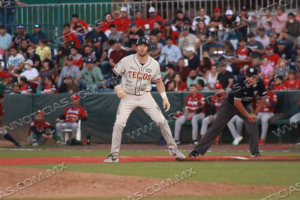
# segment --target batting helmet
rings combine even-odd
[[[152,43],[151,43],[150,39],[144,36],[143,36],[139,38],[136,43],[137,47],[139,44],[144,44],[148,45],[149,49],[152,47]]]

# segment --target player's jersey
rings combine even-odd
[[[195,97],[190,94],[186,97],[185,102],[185,106],[189,106],[188,107],[189,112],[193,113],[194,112],[198,109],[196,108],[203,106],[202,109],[201,113],[205,113],[205,101],[204,97],[200,93],[196,93]]]
[[[41,121],[39,124],[36,120],[33,120],[30,125],[31,126],[35,127],[36,128],[41,132],[43,132],[46,128],[50,128],[51,126],[51,124],[45,121]]]
[[[1,118],[4,114],[4,112],[3,105],[0,105],[0,116]],[[300,103],[300,98],[299,101]]]
[[[132,95],[136,95],[139,96],[151,91],[152,87],[150,82],[155,82],[161,79],[160,66],[158,62],[156,60],[149,56],[147,62],[143,65],[139,62],[137,58],[137,54],[133,54],[125,57],[119,62],[117,64],[113,69],[114,73],[117,75],[122,75],[122,79],[121,84],[125,92]]]
[[[282,91],[284,90],[284,84],[282,84],[278,86],[276,85],[274,85],[273,90]]]
[[[27,94],[29,92],[33,92],[32,88],[28,83],[28,85],[24,87],[22,85],[20,88],[20,92],[23,94]]]
[[[85,118],[87,117],[87,113],[84,107],[80,106],[75,107],[73,106],[71,107],[67,107],[63,113],[63,116],[65,116],[65,121],[70,121],[74,118]]]
[[[50,91],[55,91],[55,93],[58,93],[56,86],[53,84],[49,86],[46,85],[44,86],[42,91],[41,92],[41,93],[52,92]]]
[[[265,102],[274,103],[278,104],[277,103],[277,95],[273,92],[270,90],[268,90],[266,94],[266,97]],[[265,105],[264,104],[260,111],[261,112],[273,112],[275,111],[275,107],[272,107]],[[258,106],[258,102],[256,102],[256,107]]]
[[[221,96],[219,97],[216,95],[213,96],[211,100],[211,106],[216,108],[217,113],[218,112],[221,106],[222,99],[223,100],[226,96],[226,94],[225,93],[221,93]]]

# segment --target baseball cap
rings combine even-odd
[[[5,77],[12,77],[12,74],[8,72],[5,74]]]
[[[162,22],[161,21],[157,21],[154,23],[156,23],[161,26],[162,26]]]
[[[19,86],[18,82],[13,82],[12,85],[12,87],[18,86],[19,88]]]
[[[247,11],[247,10],[246,6],[242,6],[241,10],[243,11]]]
[[[122,7],[121,10],[121,12],[127,12],[127,8],[126,7]]]
[[[262,26],[258,28],[260,29],[258,30],[264,30],[266,29]]]
[[[66,79],[72,79],[73,81],[73,79],[70,75],[66,75],[65,78]]]
[[[110,23],[109,28],[116,28],[116,25],[115,24],[111,24]]]
[[[131,22],[129,26],[130,28],[134,26],[137,26],[135,22]]]
[[[74,41],[70,41],[70,46],[75,46],[75,42]]]
[[[171,26],[171,23],[170,22],[166,22],[165,25],[166,26]]]
[[[94,60],[91,58],[89,58],[85,60],[85,63],[94,63]]]
[[[243,41],[247,42],[246,38],[241,37],[241,39],[240,37],[238,41],[241,42],[239,41]]]
[[[75,101],[79,100],[79,95],[75,94],[71,96],[72,101],[73,100],[77,100]]]
[[[57,50],[58,51],[63,51],[64,53],[65,49],[64,48],[60,46]]]
[[[233,11],[231,10],[227,10],[225,14],[226,15],[233,15]]]
[[[24,76],[23,75],[20,79],[20,81],[22,81],[26,83],[28,83],[28,81],[26,77]]]
[[[38,24],[35,24],[34,27],[35,28],[39,28],[42,27]]]
[[[118,42],[122,43],[122,39],[117,38],[116,40],[115,38],[115,43]]]
[[[252,32],[251,31],[248,35],[248,38],[255,37],[255,34]]]
[[[97,38],[94,38],[93,41],[95,43],[99,42],[101,41]]]
[[[70,54],[67,58],[67,60],[71,61],[72,59],[73,61],[73,56],[71,55]]]
[[[97,24],[96,22],[94,28],[100,28],[102,26],[101,22],[97,22]]]
[[[258,70],[256,68],[252,67],[248,67],[246,70],[246,76],[252,77],[253,76],[258,75]]]
[[[277,35],[275,33],[271,33],[270,32],[269,37],[275,37],[273,38],[277,39]]]
[[[221,61],[219,64],[219,66],[227,66],[227,63],[225,61]]]
[[[24,25],[22,24],[20,24],[16,27],[19,29],[23,29],[24,27]]]
[[[42,114],[43,118],[45,115],[44,111],[40,110],[39,109],[36,113],[36,116],[38,114]]]
[[[282,40],[281,40],[276,43],[280,45],[285,45],[285,42]]]
[[[189,30],[189,27],[185,26],[183,26],[181,30],[183,31],[184,30]]]
[[[191,52],[195,53],[195,48],[191,46],[190,46],[186,48],[186,51],[193,51]]]
[[[267,47],[266,45],[266,50],[273,50],[271,46],[269,44]]]
[[[220,8],[216,8],[215,7],[214,12],[221,12],[221,9]]]
[[[149,9],[149,13],[156,12],[155,8],[154,7],[150,7]]]
[[[24,62],[22,63],[26,64],[30,64],[28,65],[33,66],[33,61],[30,59],[29,59]]]
[[[217,89],[221,89],[222,88],[222,84],[220,83],[215,83],[214,88]]]

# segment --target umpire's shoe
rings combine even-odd
[[[189,155],[189,157],[198,157],[199,155],[200,154],[196,151],[192,151]]]
[[[104,162],[119,162],[118,155],[116,154],[110,154],[107,159],[104,160]]]
[[[177,148],[173,148],[169,150],[170,155],[171,155],[177,158],[175,159],[180,161],[182,160],[186,160],[185,159],[184,153],[183,155]]]

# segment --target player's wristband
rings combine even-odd
[[[162,98],[162,99],[167,98],[166,93],[167,92],[164,92],[160,93],[160,94]]]

